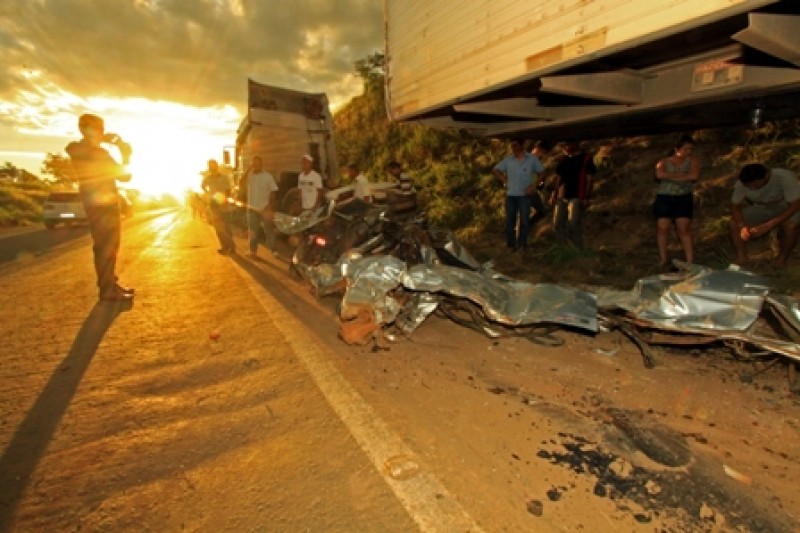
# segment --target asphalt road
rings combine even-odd
[[[33,257],[37,257],[51,252],[57,248],[73,242],[83,237],[88,237],[89,231],[87,224],[77,224],[69,226],[60,225],[53,229],[48,229],[39,224],[25,227],[0,229],[0,264],[16,261],[26,261]],[[129,219],[122,219],[123,227],[144,223],[166,212],[165,210],[157,210],[153,211],[142,212]]]
[[[327,313],[305,295],[298,298],[283,284],[289,280],[287,264],[275,259],[258,264],[239,257],[219,256],[211,227],[180,210],[137,217],[125,223],[118,272],[121,281],[138,289],[133,303],[96,302],[90,240],[84,228],[27,232],[1,240],[7,255],[17,257],[0,272],[0,331],[3,336],[0,406],[0,531],[177,531],[404,531],[449,525],[478,530],[433,476],[416,471],[412,482],[398,483],[385,460],[414,456],[328,360],[327,349],[298,317]]]
[[[23,260],[31,256],[39,256],[59,246],[72,241],[88,234],[88,228],[85,224],[68,227],[59,227],[50,231],[42,226],[32,226],[20,229],[16,231],[0,233],[0,263]]]

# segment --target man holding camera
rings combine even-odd
[[[103,118],[92,114],[80,115],[78,126],[82,137],[80,141],[71,142],[66,148],[78,181],[80,194],[88,220],[93,241],[94,260],[100,301],[123,301],[133,298],[134,290],[120,285],[115,272],[117,256],[121,237],[119,195],[115,181],[129,181],[131,177],[125,168],[131,155],[131,146],[115,134],[105,133]],[[119,152],[123,164],[118,164],[101,144],[109,144],[115,146]]]

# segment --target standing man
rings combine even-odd
[[[298,187],[301,193],[301,206],[303,211],[311,210],[322,204],[323,196],[323,185],[321,176],[312,168],[314,159],[311,155],[306,154],[301,159],[302,170],[298,177]]]
[[[578,250],[583,248],[582,233],[582,226],[583,212],[590,206],[593,181],[593,177],[597,171],[591,154],[582,152],[577,142],[569,141],[564,144],[564,156],[558,164],[556,170],[556,185],[551,197],[551,205],[555,206],[554,222],[557,243],[565,243],[568,232],[570,241]]]
[[[224,255],[235,253],[235,246],[228,217],[229,209],[228,199],[231,193],[231,183],[228,177],[219,172],[219,166],[216,160],[210,159],[207,164],[207,169],[202,184],[202,188],[207,194],[209,214],[221,246],[217,253]]]
[[[544,189],[547,178],[544,170],[539,176],[538,186],[531,192],[531,213],[529,225],[532,231],[535,224],[544,218],[546,214],[546,205],[542,198],[545,193]],[[550,151],[553,147],[546,141],[541,141],[536,142],[531,152],[544,166],[544,158]]]
[[[119,285],[115,271],[117,258],[121,237],[119,199],[116,181],[129,181],[131,177],[124,166],[128,164],[132,150],[129,144],[123,141],[117,134],[105,133],[103,118],[92,114],[84,114],[79,117],[78,126],[82,137],[81,141],[71,142],[66,148],[79,183],[80,194],[88,220],[93,241],[93,253],[100,301],[123,301],[133,298],[134,289]],[[123,164],[117,163],[105,149],[101,147],[101,143],[114,144],[120,155]]]
[[[759,238],[777,228],[779,239],[779,253],[777,261],[781,267],[785,266],[792,250],[797,243],[800,223],[800,185],[797,175],[789,170],[778,168],[769,169],[761,164],[748,164],[743,167],[735,184],[732,197],[730,228],[738,263],[743,265],[747,260],[746,242]]]
[[[372,196],[369,182],[366,176],[360,172],[358,167],[355,163],[348,164],[348,175],[354,187],[354,197],[362,200],[366,202],[372,202]]]
[[[537,157],[525,151],[522,139],[513,139],[510,143],[511,154],[506,157],[492,169],[493,175],[502,181],[506,187],[506,244],[510,251],[526,250],[530,224],[529,217],[531,205],[531,194],[538,188],[539,174],[544,171],[544,167]]]
[[[266,245],[273,255],[276,256],[275,239],[274,215],[273,208],[278,187],[272,175],[263,169],[263,159],[256,155],[252,160],[252,166],[245,173],[244,179],[246,183],[247,195],[247,216],[249,239],[249,256],[253,258],[257,257],[257,249],[261,230],[265,233]]]

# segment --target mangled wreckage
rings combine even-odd
[[[359,344],[410,335],[434,312],[493,337],[522,336],[541,344],[556,346],[562,342],[553,332],[563,327],[593,334],[619,329],[639,347],[646,367],[654,366],[650,345],[666,344],[692,346],[720,343],[731,349],[736,357],[750,361],[788,359],[793,390],[800,393],[800,381],[794,375],[795,364],[800,361],[800,311],[797,300],[785,295],[772,294],[765,279],[734,267],[722,271],[678,262],[679,272],[640,279],[631,291],[600,289],[592,292],[553,284],[532,284],[505,276],[493,270],[491,263],[479,264],[450,231],[429,228],[423,217],[390,204],[376,205],[354,199],[337,205],[334,201],[314,212],[295,217],[282,214],[276,215],[275,224],[282,233],[303,235],[293,258],[292,269],[311,284],[318,296],[342,292],[340,337],[349,344]]]

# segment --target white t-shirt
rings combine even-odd
[[[302,210],[312,209],[316,205],[319,189],[323,188],[321,176],[315,171],[311,170],[308,174],[304,174],[301,172],[298,176],[298,187],[301,192],[301,196]]]
[[[754,204],[769,205],[783,202],[790,203],[800,198],[800,186],[797,175],[793,172],[786,169],[778,168],[772,168],[769,181],[762,188],[754,190],[749,189],[742,184],[738,179],[735,183],[732,198],[732,204],[740,204],[746,199]]]
[[[367,178],[364,174],[360,173],[355,178],[353,182],[354,186],[354,197],[364,200],[369,200],[372,196],[369,182]]]
[[[264,171],[257,173],[251,173],[248,178],[248,203],[252,209],[261,211],[269,205],[270,193],[278,190],[278,187],[272,175],[269,172]]]

